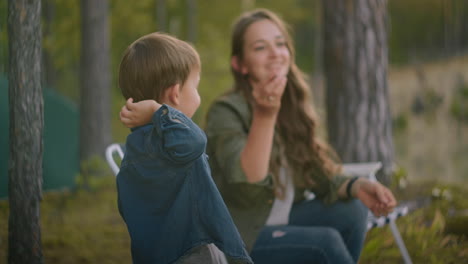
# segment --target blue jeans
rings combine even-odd
[[[339,201],[327,206],[321,201],[316,199],[294,204],[290,214],[289,225],[283,226],[265,226],[256,241],[251,253],[252,258],[256,264],[264,264],[287,263],[295,264],[308,263],[357,263],[362,249],[366,232],[366,222],[368,210],[359,200]]]

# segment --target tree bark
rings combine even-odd
[[[9,234],[8,263],[43,263],[43,258],[41,246],[40,209],[42,182],[43,134],[43,100],[41,82],[41,1],[8,0],[8,8],[9,66],[9,142],[9,157],[8,176],[9,182],[8,186],[9,196]]]
[[[158,31],[168,32],[167,31],[167,17],[166,0],[157,0],[156,3],[156,7],[157,25]]]
[[[195,43],[197,39],[197,5],[196,0],[186,0],[187,10],[187,41],[193,43]]]
[[[111,142],[110,119],[110,104],[111,100],[110,85],[110,52],[109,35],[108,12],[109,6],[107,0],[81,0],[81,7],[82,30],[81,79],[80,110],[80,160],[84,161],[96,155],[103,156],[106,146]]]
[[[324,66],[326,82],[326,105],[329,141],[344,162],[360,162],[379,161],[383,162],[383,168],[377,177],[385,184],[390,184],[390,177],[394,158],[387,76],[388,58],[387,31],[387,0],[323,0],[324,23]]]

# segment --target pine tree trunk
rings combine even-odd
[[[9,194],[9,237],[8,260],[9,264],[18,263],[43,263],[41,244],[40,208],[42,181],[43,133],[43,100],[41,82],[41,1],[9,0],[8,5],[9,69],[9,111],[10,115],[9,134],[10,141],[8,174],[9,178],[8,190]]]
[[[80,160],[84,161],[95,155],[103,156],[106,146],[111,142],[110,119],[111,94],[110,89],[110,52],[109,35],[108,12],[109,6],[107,0],[81,0],[81,7],[82,28],[81,81],[80,108]]]
[[[187,10],[187,41],[191,43],[195,43],[197,39],[197,5],[195,0],[186,0]]]
[[[389,184],[394,155],[387,78],[388,57],[387,34],[387,0],[323,0],[324,24],[324,66],[326,81],[326,103],[329,140],[344,162],[358,162],[381,161],[384,169],[380,172],[379,178],[384,184]]]
[[[166,4],[166,0],[157,0],[156,3],[156,9],[157,23],[157,27],[158,31],[168,32],[167,31],[167,15]]]

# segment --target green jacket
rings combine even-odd
[[[212,175],[246,244],[250,252],[260,230],[264,225],[271,209],[274,197],[272,176],[270,174],[261,182],[253,184],[248,183],[240,162],[240,154],[246,143],[248,134],[252,119],[252,112],[245,98],[239,92],[230,92],[215,100],[208,112],[205,131],[208,138],[207,152],[212,171]],[[328,202],[336,201],[338,188],[345,181],[346,177],[337,175],[332,182],[332,186],[322,186],[331,190],[325,198]],[[296,188],[296,202],[302,200],[304,191]],[[279,154],[279,146],[273,145],[271,156],[273,158]]]

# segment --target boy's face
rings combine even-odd
[[[190,73],[188,78],[182,87],[181,86],[179,101],[180,105],[178,109],[187,116],[191,118],[194,114],[200,105],[201,101],[198,91],[198,86],[200,79],[200,71],[198,68],[194,68]]]

